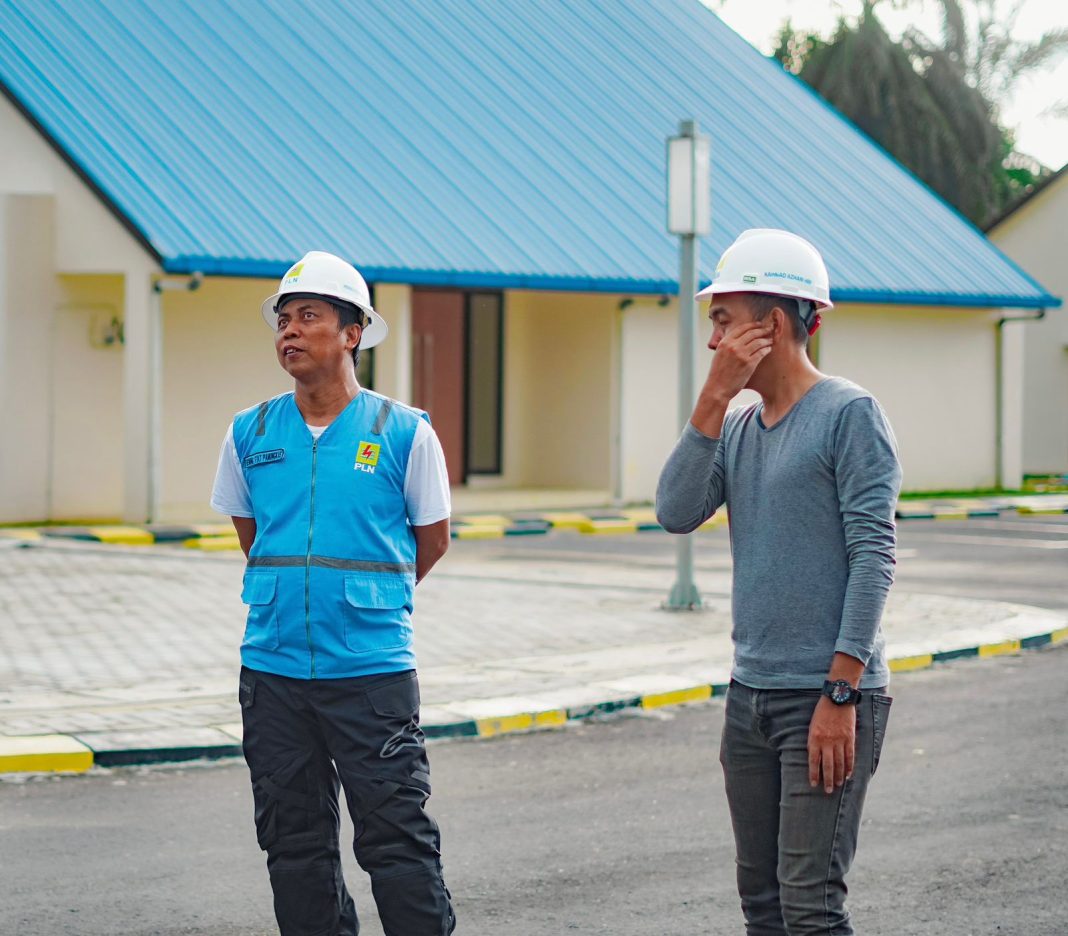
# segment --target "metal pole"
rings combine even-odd
[[[694,402],[694,349],[696,338],[696,321],[695,298],[698,282],[699,243],[696,233],[679,234],[680,250],[680,272],[678,302],[678,419],[680,429],[685,426],[691,415]],[[702,607],[701,597],[694,582],[693,565],[693,533],[677,536],[676,580],[664,607],[671,610],[690,610]],[[692,202],[692,219],[697,222],[699,190],[696,162],[697,143],[691,147],[690,185]],[[680,125],[680,136],[697,137],[697,121],[682,121]]]

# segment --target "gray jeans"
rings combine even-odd
[[[732,681],[728,692],[720,755],[736,845],[738,886],[748,936],[852,936],[853,930],[845,904],[847,888],[844,879],[855,855],[861,815],[868,784],[877,767],[892,699],[879,689],[865,690],[858,706],[854,772],[852,778],[830,795],[809,785],[807,739],[812,714],[820,696],[819,690],[757,690]]]

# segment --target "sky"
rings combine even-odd
[[[1055,170],[1068,162],[1068,118],[1059,118],[1043,113],[1059,101],[1068,100],[1068,56],[1063,56],[1056,65],[1018,83],[1011,98],[1001,103],[1001,123],[1016,132],[1017,149],[1038,159]],[[775,45],[774,38],[782,22],[789,17],[796,28],[804,28],[827,35],[832,32],[840,16],[855,17],[861,9],[862,0],[708,0],[703,0],[720,18],[762,52],[769,55]],[[1015,32],[1020,39],[1032,39],[1051,29],[1068,26],[1068,3],[1063,0],[1025,0]],[[932,38],[939,35],[938,4],[932,0],[917,0],[905,10],[896,9],[887,1],[878,8],[878,15],[890,34],[896,36],[913,23]]]

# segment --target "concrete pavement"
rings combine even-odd
[[[92,765],[174,760],[240,753],[236,677],[245,610],[238,597],[243,564],[240,554],[195,552],[172,547],[132,548],[50,540],[27,542],[0,539],[0,770],[83,770]],[[668,613],[658,608],[670,582],[662,569],[584,560],[579,553],[551,556],[537,562],[465,551],[459,543],[418,591],[415,622],[423,700],[423,724],[429,736],[488,735],[541,726],[631,706],[652,707],[702,699],[722,690],[729,678],[729,567],[725,564],[700,576],[707,607],[697,613]],[[991,655],[1068,639],[1068,621],[1058,613],[1024,606],[896,591],[892,595],[884,623],[894,670],[916,669],[959,655]]]

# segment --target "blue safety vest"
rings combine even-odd
[[[301,679],[353,677],[415,668],[411,627],[416,551],[414,535],[408,520],[403,489],[408,462],[419,419],[429,419],[425,413],[363,389],[316,440],[311,435],[291,393],[285,393],[235,416],[233,438],[250,494],[257,529],[244,576],[242,599],[249,607],[241,653],[242,663],[252,669]]]

